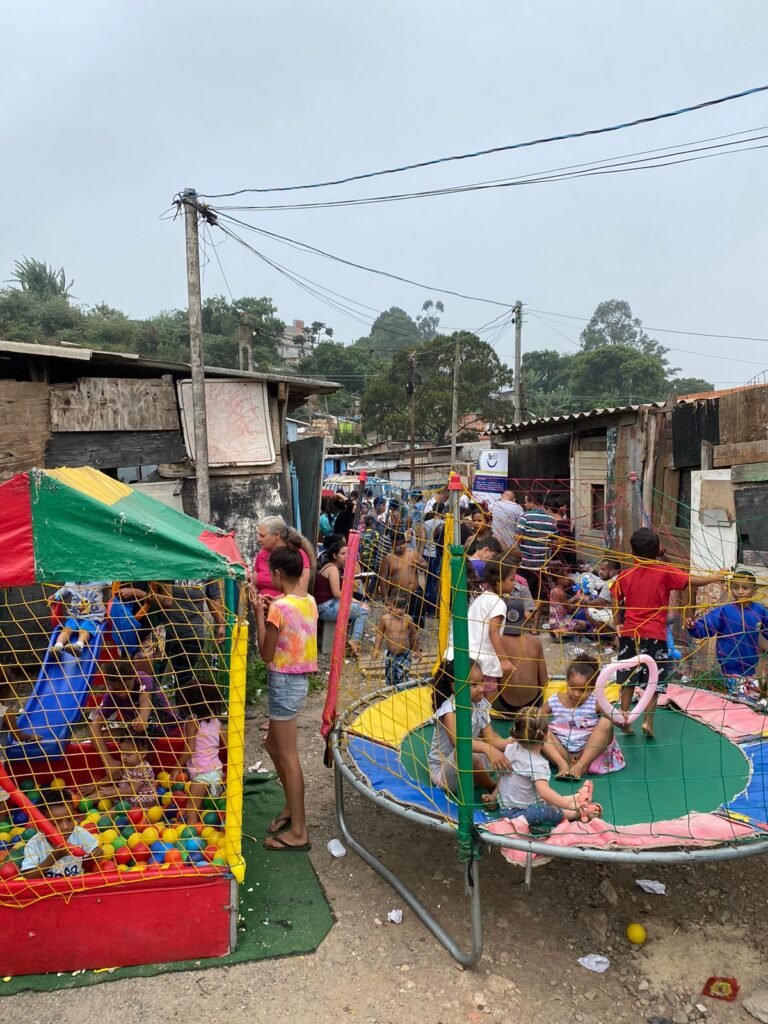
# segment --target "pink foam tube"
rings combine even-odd
[[[597,678],[595,690],[596,701],[601,711],[615,723],[620,724],[627,724],[636,720],[646,709],[655,694],[658,678],[658,667],[653,658],[646,654],[641,654],[634,658],[609,664],[602,669]],[[619,671],[635,669],[644,664],[648,672],[648,682],[639,701],[631,711],[625,713],[614,707],[605,695],[606,684],[613,679]]]
[[[63,848],[68,846],[64,837],[38,809],[26,795],[15,786],[14,782],[5,770],[2,764],[0,764],[0,785],[8,794],[10,801],[26,812],[30,820],[34,822],[37,827],[51,842],[56,847]]]

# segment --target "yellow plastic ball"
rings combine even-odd
[[[161,805],[164,807],[168,807],[172,803],[173,799],[173,795],[169,792],[162,795],[161,800]]]
[[[87,822],[98,823],[101,817],[101,813],[97,811],[93,811],[86,815],[84,821]]]
[[[175,843],[178,839],[178,834],[176,830],[172,828],[165,828],[162,832],[161,837],[162,841],[168,843]]]
[[[10,838],[10,832],[1,832],[0,835],[0,842],[7,842]]]
[[[49,788],[53,790],[57,790],[66,788],[66,782],[61,778],[56,778],[51,781]]]
[[[24,827],[16,826],[11,829],[9,835],[11,839],[21,834],[25,830]]]
[[[143,833],[135,832],[128,837],[127,842],[129,849],[133,849],[137,845],[143,842]]]
[[[631,923],[626,930],[627,939],[633,944],[640,945],[644,944],[647,938],[647,934],[645,928],[641,925],[637,923]]]
[[[162,771],[157,774],[156,779],[157,783],[164,788],[169,788],[171,781],[169,773],[166,771]]]
[[[202,838],[209,840],[213,840],[216,834],[215,829],[211,826],[207,826],[203,828],[201,834]]]
[[[107,843],[112,843],[114,839],[118,837],[118,830],[111,828],[100,833],[100,840],[102,844]]]
[[[103,843],[101,846],[102,855],[105,860],[113,859],[115,850],[111,843]]]
[[[128,865],[124,864],[119,864],[117,867],[118,872],[122,872],[121,873],[125,872],[129,870]]]
[[[146,816],[149,822],[154,823],[152,824],[159,822],[163,817],[163,809],[159,806],[151,806],[146,812]]]
[[[130,867],[129,871],[133,873],[138,873],[142,872],[146,870],[146,865],[143,863],[137,863]]]
[[[141,834],[141,841],[148,846],[157,841],[160,837],[158,829],[153,826],[151,826],[144,829]]]
[[[109,812],[112,808],[113,805],[111,800],[107,799],[103,799],[98,801],[97,806],[98,810],[102,812]]]

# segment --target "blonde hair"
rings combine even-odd
[[[514,730],[514,737],[517,742],[526,745],[530,745],[545,742],[548,726],[547,716],[536,707],[528,707],[520,710],[515,717]]]

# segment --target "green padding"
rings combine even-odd
[[[224,957],[123,968],[108,974],[86,971],[76,976],[48,974],[17,977],[6,983],[0,982],[0,995],[9,995],[24,991],[52,991],[75,988],[134,977],[151,977],[164,973],[217,967],[275,957],[313,952],[329,932],[333,919],[323,891],[308,857],[300,854],[270,854],[260,846],[267,822],[285,805],[282,790],[277,783],[269,782],[251,786],[246,779],[244,807],[244,832],[257,840],[244,838],[244,853],[247,865],[246,878],[240,890],[238,945],[235,952]]]
[[[630,825],[675,819],[692,811],[711,812],[732,799],[746,787],[749,771],[748,761],[740,749],[720,734],[674,710],[661,708],[656,714],[655,726],[656,740],[645,741],[636,722],[637,735],[631,736],[618,735],[627,764],[625,769],[607,776],[590,776],[595,786],[595,799],[603,805],[605,820],[616,825]],[[408,735],[401,748],[403,767],[421,783],[430,784],[426,764],[433,726],[427,726]],[[554,787],[563,794],[574,790],[577,785],[553,781]],[[506,727],[493,724],[500,730]]]
[[[42,473],[30,475],[36,576],[39,581],[77,581],[100,580],[219,578],[244,571],[208,548],[197,539],[204,526],[196,520],[186,516],[139,492],[135,492],[113,505],[107,505]]]

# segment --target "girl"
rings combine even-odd
[[[537,709],[527,708],[519,712],[515,722],[513,741],[506,746],[505,755],[511,771],[501,776],[498,788],[483,800],[488,803],[498,801],[502,816],[511,819],[522,816],[530,826],[556,825],[565,820],[590,820],[603,812],[599,804],[591,804],[592,788],[590,783],[585,783],[576,793],[565,796],[558,793],[550,786],[550,767],[542,753],[547,740],[547,718]]]
[[[137,735],[127,729],[113,738],[117,741],[120,771],[115,781],[111,782],[106,779],[88,787],[81,788],[80,795],[84,797],[93,795],[109,799],[117,797],[128,800],[134,808],[145,808],[153,806],[157,801],[154,772],[147,758],[152,745],[146,736]]]
[[[433,702],[435,706],[435,728],[428,760],[430,778],[435,785],[452,793],[456,793],[458,785],[458,774],[456,758],[456,726],[455,703],[453,692],[453,664],[446,662],[440,666],[433,682]],[[483,672],[478,662],[471,664],[469,679],[472,707],[471,732],[472,738],[473,784],[491,792],[496,785],[488,769],[499,771],[508,768],[508,763],[503,751],[507,744],[506,740],[496,734],[491,725],[490,711],[491,706],[484,696]]]
[[[270,598],[280,597],[280,591],[274,586],[269,566],[269,559],[273,551],[289,546],[299,551],[302,562],[301,583],[306,594],[309,587],[311,576],[314,569],[314,552],[307,540],[278,516],[269,516],[258,522],[257,537],[260,548],[254,562],[252,583],[256,592]]]
[[[338,619],[342,580],[346,565],[348,547],[346,539],[339,535],[332,535],[320,559],[318,571],[315,581],[314,596],[317,606],[318,617],[325,621],[334,621]],[[368,604],[352,600],[349,614],[352,630],[349,648],[356,657],[360,654],[360,647],[369,610]]]
[[[216,799],[222,791],[223,765],[218,754],[223,732],[221,720],[221,700],[215,684],[196,682],[187,688],[185,695],[188,705],[188,717],[185,722],[184,733],[187,752],[186,769],[190,777],[189,792],[190,802],[185,815],[186,824],[194,824],[199,820],[202,801],[208,795]]]
[[[507,615],[507,607],[501,595],[511,594],[516,584],[514,560],[506,558],[486,563],[481,593],[468,607],[469,657],[478,663],[486,683],[486,694],[491,701],[497,693],[499,680],[505,675],[514,672],[514,665],[505,655],[501,631]],[[453,639],[451,634],[446,655],[447,660],[452,661],[454,656]]]
[[[259,653],[268,666],[268,695],[269,723],[265,746],[274,763],[285,793],[285,806],[268,825],[264,848],[276,852],[306,852],[311,849],[306,826],[304,798],[304,779],[297,747],[297,716],[308,694],[308,674],[317,670],[317,627],[318,613],[314,598],[307,594],[302,584],[303,564],[299,551],[290,545],[271,552],[269,563],[273,584],[282,594],[268,604],[261,594],[255,604]]]
[[[557,778],[580,779],[584,773],[605,774],[617,771],[625,767],[624,757],[614,737],[614,728],[610,719],[602,717],[597,707],[594,686],[600,668],[595,660],[583,659],[572,663],[568,666],[565,692],[551,696],[543,709],[551,718],[548,738],[544,746],[544,754],[557,770]]]

